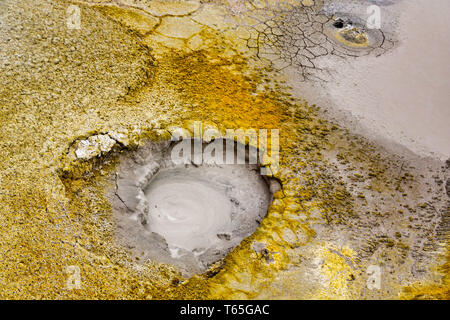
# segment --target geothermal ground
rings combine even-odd
[[[92,1],[0,1],[0,175],[0,298],[21,299],[449,299],[450,130],[449,95],[449,50],[448,0],[406,0],[166,1],[138,0]],[[222,163],[227,150],[237,150],[243,145],[242,162]],[[266,139],[227,134],[238,129],[267,133]],[[368,20],[379,8],[380,26],[368,28]],[[180,154],[192,156],[188,161],[174,161]],[[197,135],[209,138],[197,142]]]

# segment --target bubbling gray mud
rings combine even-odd
[[[118,241],[129,249],[142,262],[150,260],[176,265],[185,277],[205,271],[213,263],[221,259],[244,239],[255,231],[266,214],[272,198],[272,194],[281,188],[279,182],[274,179],[261,176],[259,164],[214,164],[208,163],[194,164],[190,163],[176,164],[171,159],[171,154],[174,144],[169,142],[155,143],[151,142],[135,152],[122,155],[115,179],[116,186],[112,201],[116,219]],[[204,143],[202,150],[208,145]]]

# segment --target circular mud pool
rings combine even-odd
[[[327,36],[339,49],[339,50],[348,55],[354,55],[358,56],[367,54],[374,50],[383,46],[385,36],[381,30],[377,29],[371,29],[366,27],[366,22],[361,19],[361,18],[340,13],[336,13],[334,19],[332,19],[324,25],[324,32]]]
[[[280,189],[278,181],[261,175],[259,163],[249,163],[247,146],[247,161],[243,164],[212,163],[205,161],[205,153],[213,143],[201,143],[199,152],[190,151],[190,157],[181,162],[174,160],[175,147],[178,155],[180,144],[191,144],[190,139],[175,143],[166,142],[158,143],[150,143],[136,151],[122,156],[116,175],[116,186],[112,201],[117,223],[117,234],[119,242],[130,249],[133,255],[143,262],[150,260],[176,265],[186,277],[204,271],[213,263],[221,259],[244,239],[255,231],[266,214],[272,199],[272,194]],[[237,145],[244,146],[233,142],[233,150]]]

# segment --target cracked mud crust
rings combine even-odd
[[[245,34],[259,35],[223,18],[227,15],[226,4],[209,1],[163,4],[149,10],[150,1],[40,1],[0,2],[1,51],[0,74],[4,84],[0,90],[0,212],[0,267],[1,298],[81,299],[85,298],[128,299],[238,298],[345,299],[449,298],[448,232],[450,199],[445,190],[450,175],[448,166],[437,160],[419,157],[407,151],[396,154],[319,116],[318,108],[291,97],[285,85],[277,79],[272,59],[255,60]],[[162,141],[170,139],[168,128],[176,125],[191,131],[196,119],[220,128],[280,128],[280,169],[274,176],[283,183],[283,189],[277,192],[259,229],[203,274],[185,280],[176,267],[152,261],[140,261],[116,241],[113,213],[107,194],[115,189],[115,175],[121,155],[151,140]],[[331,18],[315,13],[309,0],[295,10],[300,18],[288,20],[323,24]],[[81,8],[82,29],[68,30],[65,24],[67,6],[75,3]],[[368,290],[368,268],[373,265],[381,267],[383,283],[379,290]],[[67,266],[80,267],[81,288],[72,290],[67,289]],[[276,39],[283,58],[283,43],[288,44],[290,35],[284,30]],[[300,55],[288,54],[289,60],[306,67]],[[277,31],[272,28],[263,44],[270,46]],[[305,37],[299,52],[319,45],[309,46]],[[180,33],[179,25],[188,26]]]

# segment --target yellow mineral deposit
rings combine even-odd
[[[353,28],[335,32],[336,33],[336,37],[339,41],[348,46],[353,47],[365,47],[369,44],[369,40],[366,34],[362,31],[358,30],[358,28]]]

